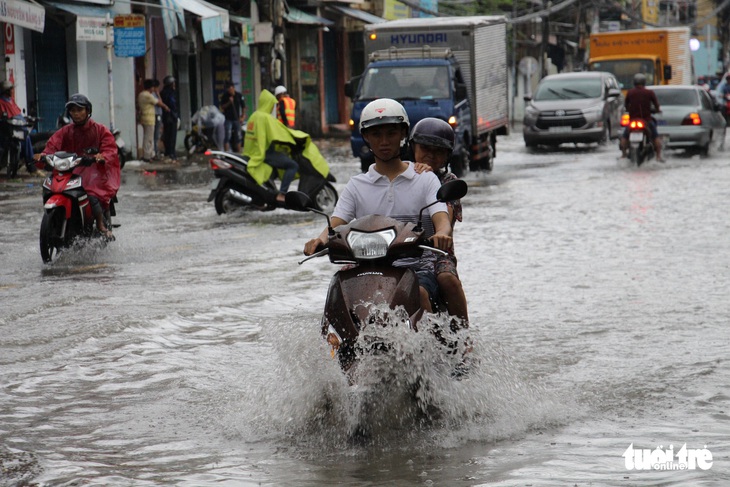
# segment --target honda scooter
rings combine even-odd
[[[419,281],[415,272],[410,268],[393,266],[394,261],[407,257],[420,257],[424,250],[443,253],[438,249],[428,245],[422,222],[423,211],[434,204],[460,199],[467,193],[467,185],[462,179],[443,184],[437,194],[437,200],[422,209],[417,224],[400,222],[392,218],[379,215],[369,215],[333,229],[329,216],[315,207],[307,195],[300,192],[289,192],[286,196],[287,207],[300,211],[310,211],[327,217],[329,239],[324,248],[300,262],[301,264],[313,258],[328,255],[331,262],[338,265],[349,264],[346,268],[338,271],[331,280],[322,320],[322,333],[331,347],[333,356],[337,356],[342,369],[347,373],[357,360],[359,352],[366,348],[387,349],[387,345],[380,343],[360,343],[359,338],[365,327],[380,325],[386,326],[394,318],[416,331],[424,313],[420,300]],[[386,317],[380,312],[386,306],[393,316]]]
[[[247,171],[248,159],[244,156],[224,151],[210,150],[205,153],[210,157],[209,164],[215,176],[211,183],[211,191],[208,198],[208,202],[213,201],[218,215],[242,208],[250,210],[266,211],[285,206],[278,202],[276,198],[278,191],[275,179],[277,171],[273,171],[272,178],[266,181],[263,185],[259,185]],[[298,181],[298,190],[306,194],[312,201],[315,209],[327,213],[331,213],[338,199],[338,194],[332,183],[335,179],[330,172],[326,177],[316,171],[308,159],[296,153],[291,156],[299,164]]]
[[[54,257],[63,249],[68,248],[81,239],[99,238],[101,242],[107,241],[97,230],[88,195],[82,185],[82,177],[72,172],[76,166],[97,163],[92,156],[93,150],[81,157],[73,153],[61,152],[45,156],[42,160],[48,168],[52,168],[52,174],[45,179],[43,186],[44,213],[40,229],[40,252],[44,263],[51,263]],[[111,217],[116,215],[114,206],[115,196],[104,214],[106,228],[112,228]]]

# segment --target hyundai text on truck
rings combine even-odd
[[[595,33],[590,35],[590,42],[588,68],[592,71],[606,71],[615,75],[624,92],[633,86],[633,76],[639,72],[647,76],[647,85],[687,85],[694,84],[694,72],[691,52],[689,44],[691,31],[689,27],[671,27],[666,28],[631,30]]]
[[[353,101],[350,123],[352,154],[361,159],[364,172],[372,161],[372,156],[358,130],[361,111],[371,101],[378,98],[391,98],[400,102],[406,110],[412,128],[422,118],[435,117],[446,121],[455,129],[456,143],[450,163],[452,172],[460,176],[468,168],[472,170],[491,170],[496,149],[496,135],[508,134],[509,115],[506,34],[506,18],[502,16],[472,16],[466,17],[411,18],[390,21],[365,26],[365,52],[368,62],[364,72],[346,83],[345,92]]]

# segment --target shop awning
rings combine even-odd
[[[334,21],[310,14],[290,6],[289,8],[289,12],[284,15],[284,18],[291,23],[306,25],[315,25],[328,27],[336,25]]]
[[[104,7],[98,4],[92,5],[91,4],[87,5],[69,4],[47,1],[44,2],[44,3],[55,8],[72,14],[78,17],[92,17],[105,18],[109,14],[113,18],[117,14],[110,8]]]
[[[376,24],[381,23],[386,21],[386,19],[377,16],[365,11],[344,6],[338,5],[327,5],[326,8],[333,10],[347,16],[363,22],[369,24]]]
[[[166,37],[170,39],[178,35],[178,20],[185,30],[184,10],[201,18],[201,26],[203,39],[205,43],[215,40],[224,38],[223,21],[220,9],[215,9],[206,5],[199,0],[161,0],[161,5],[163,12],[163,21]]]
[[[40,32],[44,32],[45,18],[45,9],[41,6],[20,0],[3,0],[0,5],[0,22],[12,24]]]

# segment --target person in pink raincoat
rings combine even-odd
[[[89,99],[83,94],[73,94],[65,105],[68,113],[73,123],[65,126],[54,133],[48,141],[42,153],[36,155],[36,160],[40,160],[42,156],[62,151],[83,155],[89,149],[98,149],[98,153],[94,156],[97,161],[89,166],[79,165],[72,171],[82,177],[82,183],[88,195],[99,232],[109,239],[114,239],[111,230],[106,227],[103,217],[103,212],[109,208],[111,199],[115,196],[120,186],[121,176],[121,171],[117,148],[114,136],[107,127],[91,119],[92,105]]]

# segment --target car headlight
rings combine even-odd
[[[351,230],[347,236],[347,242],[351,249],[355,258],[360,259],[375,259],[384,257],[387,254],[388,248],[395,238],[396,234],[393,228],[372,233],[368,233]]]
[[[582,110],[583,113],[585,117],[601,118],[601,117],[603,113],[603,107],[599,105],[600,106],[595,106],[587,108]]]
[[[535,107],[532,105],[528,105],[525,109],[525,115],[530,118],[536,119],[539,116],[540,110]]]

